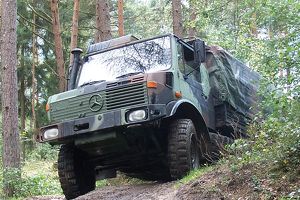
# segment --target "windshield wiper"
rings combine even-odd
[[[88,85],[92,85],[98,83],[100,83],[105,81],[107,80],[98,80],[94,81],[91,81],[85,82],[78,87],[82,87]]]
[[[142,73],[144,72],[131,72],[133,73],[129,73],[121,75],[115,78],[123,78],[135,75]]]

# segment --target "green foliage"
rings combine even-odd
[[[38,175],[21,177],[23,178],[13,183],[15,184],[17,189],[16,190],[15,197],[28,197],[32,196],[45,195],[58,194],[62,193],[61,190],[60,185],[57,179],[49,178],[48,176],[41,174]]]
[[[17,168],[3,168],[1,172],[2,172],[0,178],[0,183],[1,189],[10,188],[11,188],[15,195],[17,192],[18,186],[16,185],[19,181],[21,176],[21,170]],[[2,190],[0,193],[0,196],[4,196],[3,197],[8,194],[5,194]]]
[[[50,144],[46,143],[37,143],[35,148],[34,149],[34,150],[29,153],[28,158],[31,160],[56,160],[57,158],[59,147],[60,146],[51,146]]]
[[[27,161],[23,164],[22,169],[18,169],[4,170],[3,172],[2,165],[2,160],[0,166],[1,173],[0,174],[0,200],[3,195],[3,184],[8,184],[14,187],[14,195],[13,199],[23,199],[26,197],[41,195],[61,194],[62,193],[55,164],[57,159],[58,147],[53,147],[48,144],[36,144],[36,146],[29,154],[26,158]],[[2,149],[1,140],[0,138],[0,148]],[[2,181],[7,180],[5,183]]]
[[[297,169],[300,164],[300,131],[299,127],[300,115],[300,102],[296,99],[292,99],[285,95],[275,98],[273,97],[274,102],[272,107],[273,111],[271,115],[258,127],[256,136],[257,140],[256,144],[253,149],[256,151],[263,152],[265,158],[271,160],[275,163],[275,167],[280,170],[298,173],[298,176],[300,173],[300,169]]]
[[[297,100],[288,98],[287,96],[281,96],[274,104],[272,107],[272,113],[267,118],[260,122],[253,124],[249,131],[251,135],[252,139],[243,141],[241,140],[236,141],[233,145],[229,146],[229,150],[231,154],[230,158],[237,161],[236,163],[240,166],[254,162],[270,163],[272,169],[281,170],[279,171],[295,173],[299,176],[300,172],[299,166],[300,164],[300,130],[299,128],[300,114],[299,110],[300,106],[300,102]]]
[[[3,174],[1,172],[0,181],[0,186],[2,190],[3,184],[3,178],[5,175],[7,180],[6,184],[12,185],[15,189],[14,198],[23,198],[32,196],[43,195],[60,194],[62,193],[58,179],[57,172],[53,166],[53,162],[40,161],[38,162],[33,160],[29,162],[26,162],[22,170],[18,169],[8,170],[4,171]],[[0,190],[0,196],[3,196],[3,192],[4,191]]]
[[[280,192],[284,199],[295,199],[299,198],[298,187],[295,185],[299,184],[300,172],[300,130],[299,126],[300,116],[300,101],[296,98],[292,98],[291,95],[292,91],[278,94],[268,91],[270,92],[262,92],[265,97],[261,105],[266,111],[266,107],[271,108],[268,115],[265,115],[262,111],[257,118],[258,121],[252,124],[248,131],[251,137],[249,140],[238,140],[227,148],[230,154],[226,156],[226,160],[221,161],[228,164],[230,171],[234,174],[238,174],[242,171],[251,169],[251,181],[253,186],[257,191],[268,192],[265,186],[261,185],[263,180],[270,180],[275,188],[284,183],[285,191]]]

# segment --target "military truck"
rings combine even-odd
[[[47,142],[54,145],[61,145],[58,160],[58,169],[59,177],[63,191],[67,199],[74,198],[95,189],[95,180],[116,177],[116,171],[120,171],[134,177],[156,180],[179,179],[208,160],[212,160],[216,151],[216,141],[230,141],[237,137],[246,136],[246,127],[255,112],[255,95],[257,88],[258,74],[234,58],[221,48],[208,46],[200,39],[185,41],[172,34],[168,34],[152,38],[140,40],[133,36],[126,36],[90,45],[85,56],[81,57],[82,49],[73,49],[74,62],[70,70],[67,91],[51,96],[48,101],[46,109],[50,123],[39,131],[38,138],[39,142]]]

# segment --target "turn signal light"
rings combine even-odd
[[[181,98],[182,96],[181,92],[177,91],[175,93],[175,97],[177,98]]]
[[[147,87],[150,88],[157,88],[157,82],[153,81],[148,81],[147,83]]]
[[[47,113],[50,109],[50,106],[47,102],[45,109]]]

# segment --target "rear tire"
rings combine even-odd
[[[211,148],[212,146],[210,160],[212,162],[218,161],[217,160],[221,157],[222,153],[226,152],[225,149],[225,145],[229,145],[233,143],[234,141],[234,140],[226,136],[221,135],[216,133],[211,133],[210,131],[209,136],[210,134]]]
[[[196,169],[200,167],[200,161],[201,155],[200,151],[199,142],[195,128],[192,120],[188,119],[176,119],[169,125],[168,142],[168,158],[169,170],[171,179],[179,179],[186,175],[190,170]]]
[[[88,162],[85,159],[84,153],[79,150],[73,145],[66,144],[61,146],[58,157],[58,170],[59,178],[63,192],[67,200],[68,199],[72,199],[89,192],[95,189],[95,174],[94,167]]]

